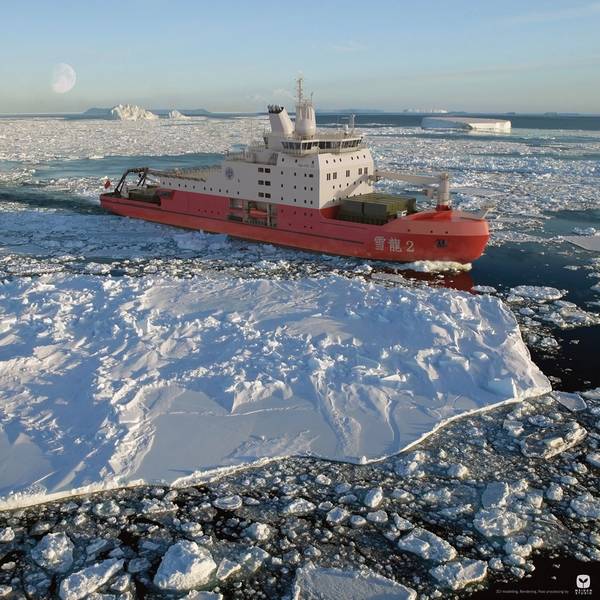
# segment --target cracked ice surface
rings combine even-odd
[[[497,298],[437,290],[392,288],[337,276],[286,281],[200,277],[189,280],[154,277],[131,278],[50,275],[4,282],[0,287],[0,304],[5,308],[0,320],[0,393],[4,412],[0,446],[15,468],[2,471],[2,493],[57,491],[103,481],[163,480],[284,455],[307,454],[356,462],[380,458],[402,450],[451,418],[499,403],[541,394],[551,389],[546,378],[531,361],[512,313]]]

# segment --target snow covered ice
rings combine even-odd
[[[3,472],[0,485],[5,494],[26,489],[33,480],[52,492],[105,481],[173,480],[182,474],[244,464],[261,459],[300,454],[355,461],[378,459],[404,449],[449,419],[502,402],[522,399],[550,391],[548,381],[531,361],[512,314],[496,298],[436,290],[391,288],[333,276],[295,281],[235,280],[215,276],[189,279],[47,276],[22,278],[0,285],[2,315],[0,391],[12,435],[0,438],[5,454],[21,464],[18,471]],[[52,389],[50,397],[36,391],[42,389]]]

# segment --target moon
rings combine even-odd
[[[55,93],[62,94],[69,92],[75,85],[76,81],[76,72],[71,65],[64,63],[59,63],[54,68],[52,76],[52,88]]]

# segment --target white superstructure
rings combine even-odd
[[[317,131],[313,101],[304,97],[301,77],[299,78],[295,120],[294,124],[284,106],[270,105],[268,109],[270,125],[270,132],[265,133],[261,142],[250,145],[241,152],[228,154],[221,165],[215,168],[178,171],[176,177],[160,177],[160,187],[271,203],[314,208],[323,208],[336,205],[344,198],[373,192],[374,165],[370,151],[363,143],[363,136],[354,129],[353,123],[340,130]]]

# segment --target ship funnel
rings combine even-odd
[[[300,137],[313,137],[316,132],[316,119],[312,98],[309,100],[303,98],[303,78],[299,76],[297,83],[297,88],[298,98],[296,106],[295,133]]]
[[[268,111],[271,128],[272,133],[278,134],[287,137],[292,135],[294,128],[288,113],[284,107],[277,105],[268,105]]]

